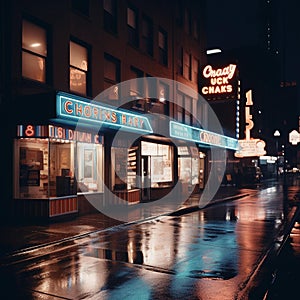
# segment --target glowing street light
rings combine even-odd
[[[279,172],[278,163],[278,138],[280,137],[280,133],[279,130],[275,130],[274,135],[274,136],[276,139],[276,158],[277,156],[276,164],[276,178],[278,182],[278,170]]]
[[[210,54],[222,53],[220,52],[222,52],[221,49],[215,48],[217,49],[210,49],[205,52],[209,55]]]

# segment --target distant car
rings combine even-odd
[[[251,184],[256,183],[260,183],[261,179],[262,179],[263,175],[260,169],[260,167],[250,166],[246,166],[248,167],[243,167],[243,179],[244,183],[248,183]]]

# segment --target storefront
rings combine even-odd
[[[97,201],[103,201],[105,184],[119,197],[131,203],[140,202],[140,190],[137,186],[136,179],[138,147],[130,145],[127,140],[117,139],[117,143],[112,144],[111,138],[120,127],[127,132],[126,136],[147,133],[152,133],[152,128],[147,118],[141,115],[131,113],[124,110],[119,110],[93,103],[90,100],[64,93],[58,92],[55,96],[56,111],[55,116],[49,117],[42,126],[38,119],[29,124],[25,120],[17,128],[17,132],[14,142],[14,200],[13,204],[15,215],[22,217],[49,219],[62,216],[88,213],[92,211]],[[32,119],[29,115],[27,119]]]
[[[96,135],[86,132],[77,131],[52,125],[19,125],[17,136],[14,142],[14,180],[14,205],[16,214],[22,216],[48,218],[77,213],[79,208],[78,195],[85,193],[103,193],[104,160],[103,141],[103,136]]]
[[[182,184],[182,187],[185,193],[202,190],[205,186],[208,174],[212,168],[213,162],[217,168],[218,162],[212,160],[210,148],[212,147],[216,147],[233,152],[238,149],[238,140],[233,138],[198,128],[179,123],[180,122],[170,121],[169,128],[171,137],[179,141],[183,141],[186,143],[177,147],[178,151],[178,177]],[[226,163],[226,156],[224,156],[224,161],[220,161],[221,164]]]
[[[179,180],[181,181],[183,189],[188,190],[185,192],[197,192],[204,188],[205,182],[205,159],[206,155],[203,148],[201,152],[196,146],[184,145],[186,146],[178,146],[178,172]]]

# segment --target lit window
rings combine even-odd
[[[87,83],[88,63],[88,49],[78,44],[71,41],[70,42],[70,91],[85,95],[87,94]]]
[[[46,83],[46,71],[47,49],[47,35],[45,29],[30,22],[26,20],[23,20],[22,37],[22,75],[23,77],[42,82]]]

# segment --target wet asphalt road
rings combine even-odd
[[[0,276],[1,294],[9,296],[3,299],[215,299],[243,299],[244,291],[266,252],[271,248],[280,232],[285,213],[280,190],[276,186],[254,191],[248,196],[235,201],[226,202],[201,210],[178,216],[163,216],[143,223],[117,227],[91,234],[81,238],[70,240],[25,252],[1,261]]]

